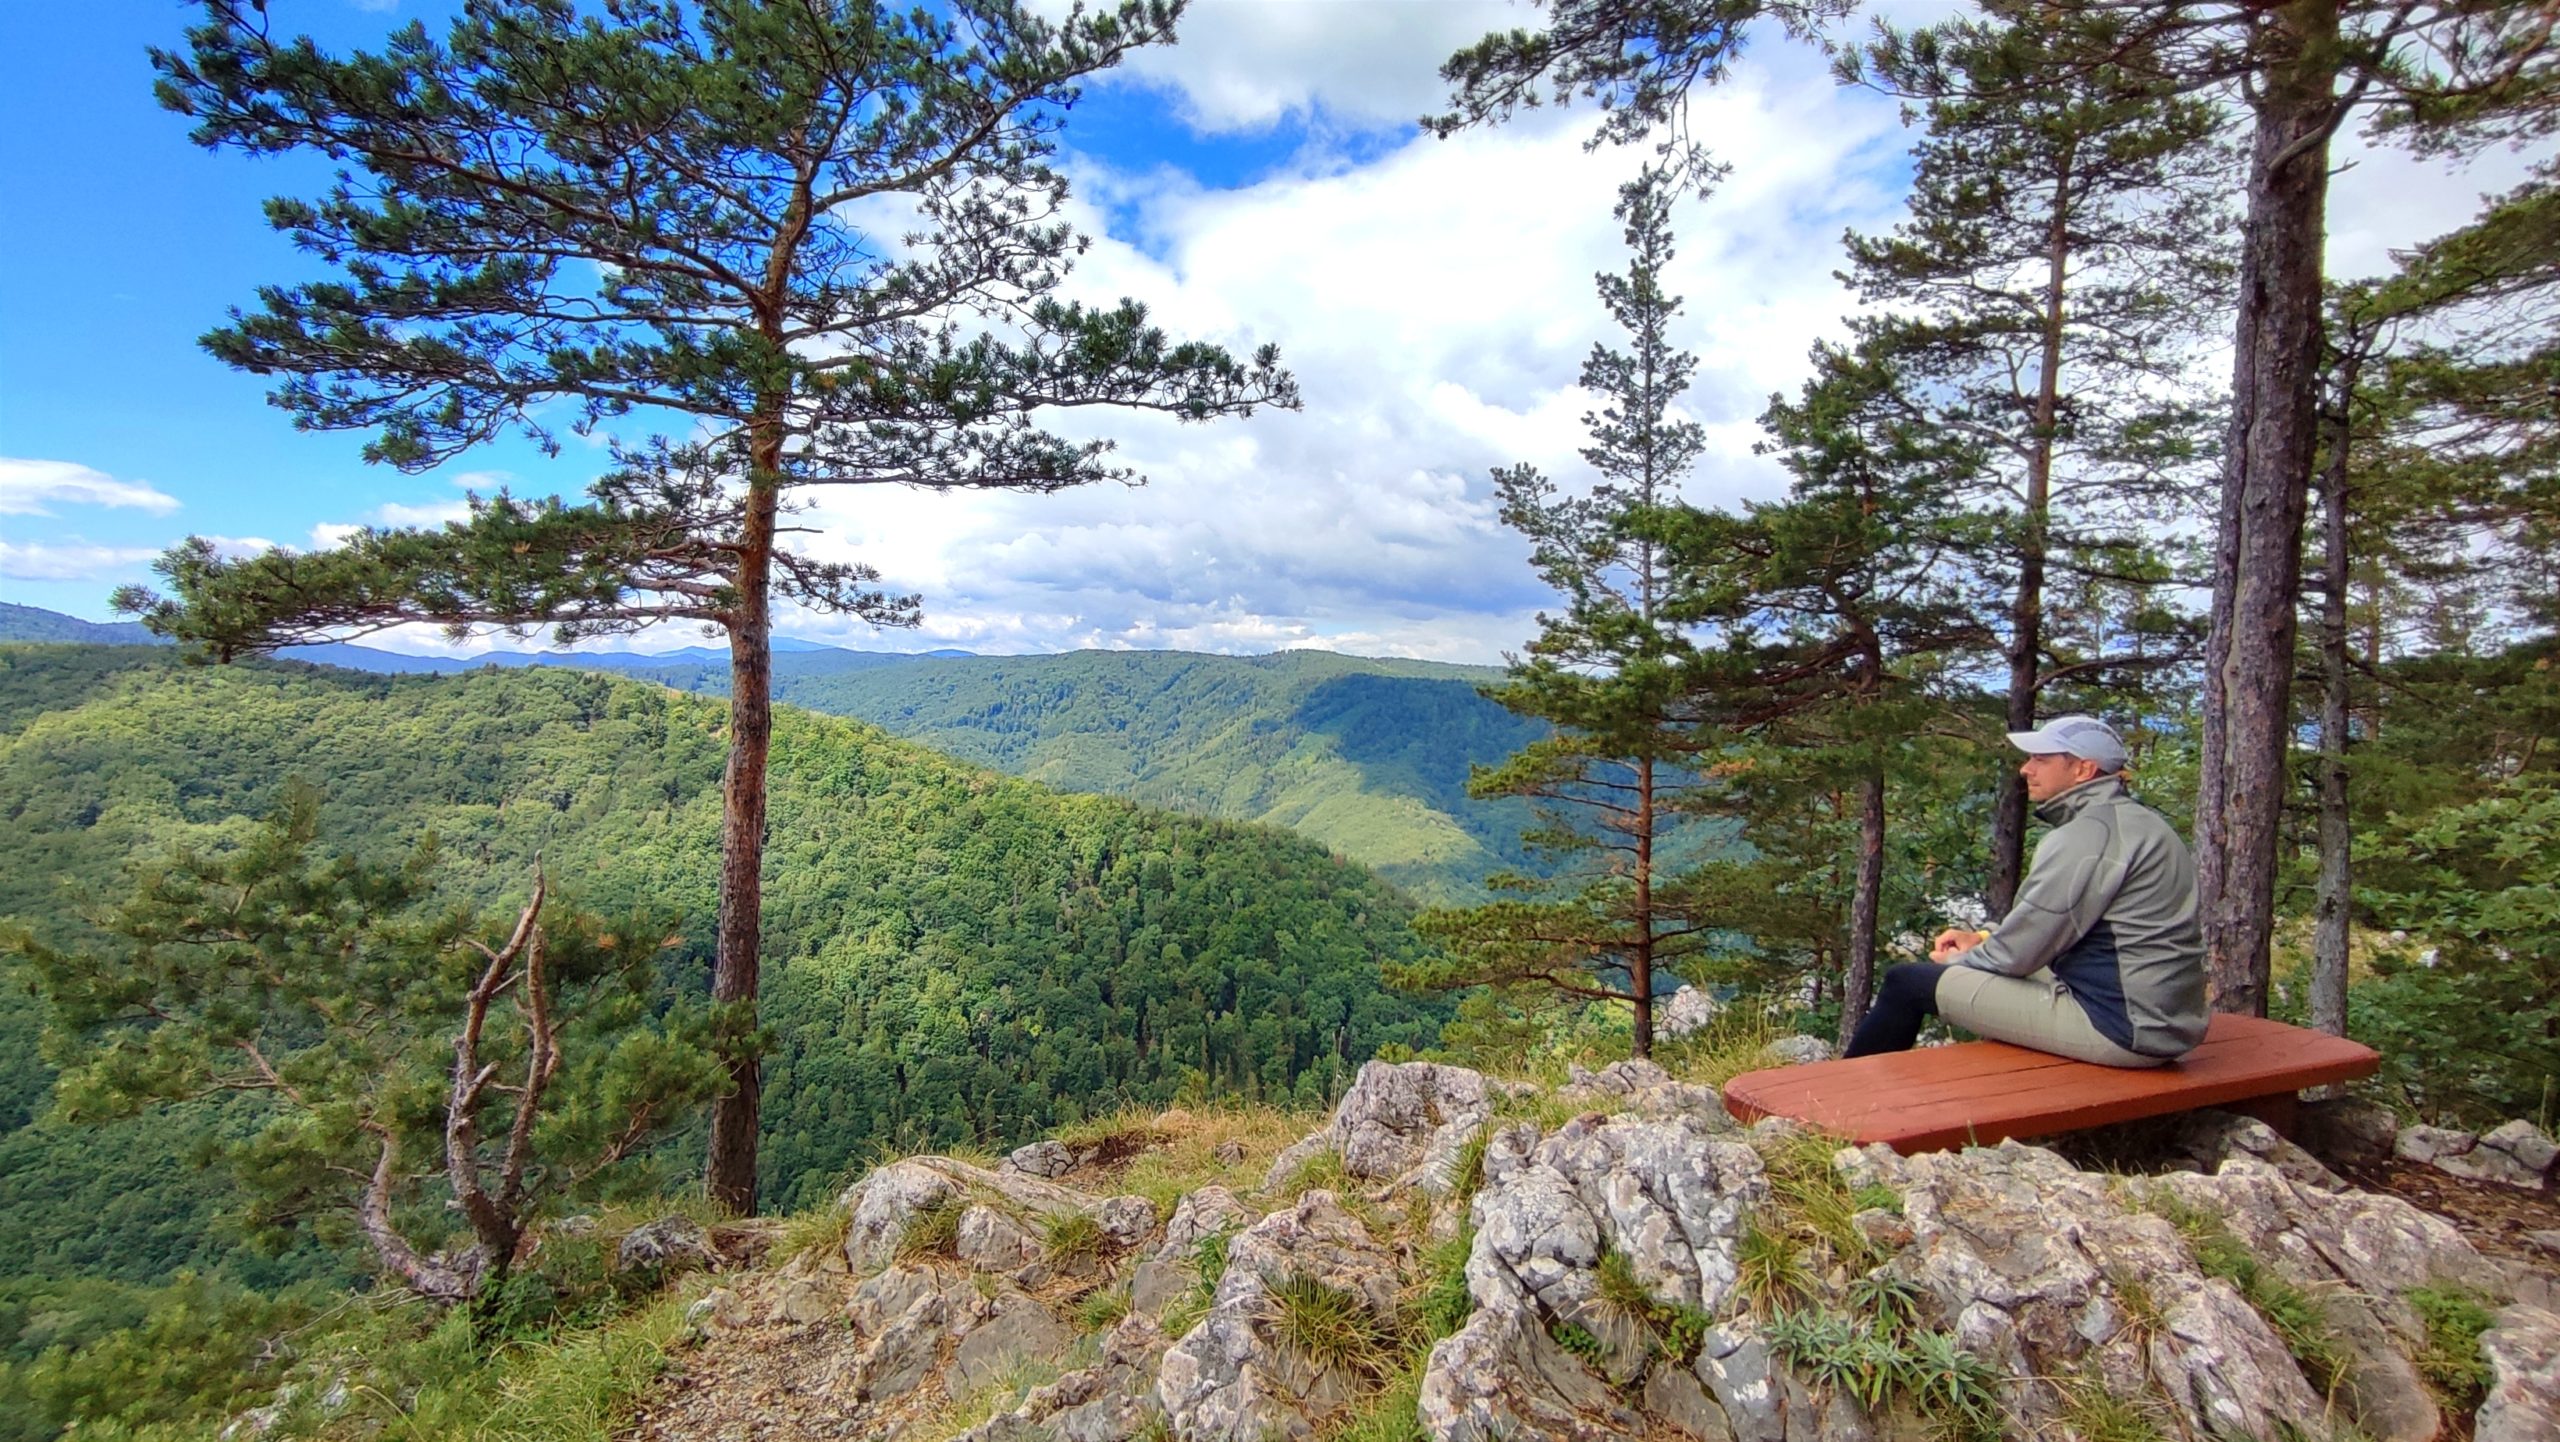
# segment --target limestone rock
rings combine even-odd
[[[924,1213],[946,1206],[968,1205],[982,1197],[1002,1197],[1007,1209],[1026,1217],[1044,1218],[1091,1209],[1096,1203],[1087,1195],[1025,1173],[989,1170],[944,1157],[919,1157],[883,1164],[847,1190],[836,1204],[850,1214],[843,1251],[846,1262],[858,1272],[890,1262],[909,1225]]]
[[[977,1271],[1011,1273],[1040,1260],[1043,1252],[1041,1241],[1011,1217],[991,1206],[971,1205],[964,1210],[957,1225],[953,1245],[954,1255]]]
[[[2457,1177],[2529,1189],[2541,1189],[2550,1185],[2554,1156],[2553,1144],[2528,1122],[2509,1121],[2485,1136],[2419,1124],[2401,1130],[2394,1147],[2400,1159],[2431,1166]]]
[[[1662,1067],[1648,1060],[1631,1059],[1613,1063],[1594,1073],[1575,1065],[1561,1094],[1569,1098],[1587,1098],[1596,1102],[1605,1101],[1648,1116],[1690,1116],[1717,1132],[1737,1129],[1716,1088],[1678,1081]]]
[[[1006,1295],[994,1303],[994,1315],[967,1331],[954,1350],[944,1384],[947,1395],[957,1401],[1026,1362],[1055,1362],[1064,1358],[1078,1335],[1034,1299],[1017,1292]]]
[[[1668,1039],[1679,1039],[1699,1031],[1712,1022],[1721,1009],[1720,1004],[1693,985],[1684,985],[1657,1005],[1655,1024],[1657,1034]]]
[[[1466,1268],[1475,1311],[1462,1330],[1433,1348],[1421,1386],[1422,1424],[1435,1442],[1468,1442],[1502,1436],[1601,1438],[1639,1431],[1639,1423],[1608,1384],[1553,1342],[1550,1325],[1570,1321],[1594,1330],[1607,1324],[1596,1298],[1596,1266],[1604,1248],[1625,1253],[1637,1278],[1658,1298],[1712,1311],[1729,1299],[1738,1275],[1734,1252],[1749,1208],[1768,1194],[1759,1155],[1691,1117],[1585,1116],[1542,1139],[1526,1124],[1504,1128],[1487,1139],[1484,1186],[1473,1203],[1476,1237]],[[1693,1410],[1688,1426],[1702,1436],[1716,1436],[1701,1399],[1682,1395],[1664,1388],[1665,1404]]]
[[[1327,1191],[1317,1189],[1239,1232],[1229,1244],[1227,1266],[1206,1316],[1164,1354],[1155,1392],[1175,1435],[1187,1442],[1258,1442],[1267,1437],[1312,1438],[1321,1424],[1359,1395],[1367,1380],[1290,1350],[1276,1324],[1284,1290],[1312,1285],[1350,1296],[1381,1321],[1394,1315],[1400,1284],[1395,1258]]]
[[[1209,1235],[1238,1232],[1252,1221],[1254,1214],[1242,1205],[1225,1186],[1210,1185],[1183,1196],[1165,1227],[1165,1238],[1156,1255],[1164,1260],[1188,1259],[1201,1239]]]
[[[1133,1270],[1130,1286],[1130,1307],[1132,1312],[1152,1317],[1161,1313],[1164,1307],[1188,1291],[1194,1281],[1190,1270],[1177,1260],[1150,1259],[1141,1263]]]
[[[1487,1283],[1499,1287],[1490,1303],[1478,1292],[1478,1307],[1461,1330],[1435,1345],[1428,1357],[1419,1393],[1419,1418],[1426,1436],[1437,1442],[1493,1442],[1516,1438],[1556,1439],[1560,1442],[1603,1442],[1636,1434],[1641,1424],[1608,1387],[1553,1341],[1516,1284]],[[1470,1261],[1470,1288],[1477,1284],[1476,1268]]]
[[[1833,1049],[1830,1043],[1811,1035],[1797,1034],[1777,1039],[1768,1045],[1767,1051],[1779,1064],[1796,1065],[1830,1060],[1833,1056]]]
[[[2514,1179],[2513,1184],[2539,1189],[2551,1183],[2556,1161],[2560,1161],[2560,1148],[2530,1122],[2519,1119],[2510,1121],[2481,1136],[2479,1153],[2497,1153],[2507,1160],[2499,1169]]]
[[[2474,1442],[2560,1442],[2560,1316],[2541,1308],[2515,1304],[2498,1313],[2495,1326],[2481,1337],[2481,1350],[2491,1366],[2492,1382],[2475,1419]]]
[[[2301,1107],[2295,1130],[2299,1145],[2332,1166],[2366,1167],[2382,1162],[2392,1157],[2400,1122],[2388,1107],[2362,1098],[2347,1096],[2308,1102]]]
[[[1101,1229],[1115,1247],[1134,1248],[1142,1244],[1156,1229],[1156,1215],[1153,1203],[1141,1196],[1127,1195],[1107,1199],[1094,1209],[1094,1215]]]
[[[1099,1364],[1063,1375],[1052,1385],[1033,1389],[1019,1406],[959,1435],[953,1442],[1123,1442],[1148,1432],[1162,1416],[1150,1384],[1155,1365],[1165,1349],[1167,1341],[1148,1319],[1131,1317],[1104,1335]]]
[[[1071,1149],[1056,1140],[1041,1140],[1018,1148],[1008,1155],[1003,1165],[1006,1169],[1045,1179],[1056,1179],[1073,1171],[1078,1163]]]
[[[710,1268],[718,1261],[705,1228],[687,1216],[672,1215],[644,1224],[624,1236],[616,1249],[615,1270],[620,1273],[647,1272],[667,1276],[696,1268]]]
[[[1326,1133],[1350,1176],[1389,1181],[1421,1167],[1423,1184],[1446,1191],[1456,1158],[1474,1132],[1490,1119],[1496,1092],[1481,1073],[1458,1067],[1427,1063],[1392,1064],[1374,1061],[1364,1064],[1331,1119]]]
[[[1245,1144],[1239,1140],[1231,1139],[1218,1145],[1212,1152],[1213,1159],[1223,1166],[1233,1166],[1241,1163],[1245,1158],[1247,1151]]]
[[[2210,1108],[2187,1113],[2180,1119],[2170,1145],[2193,1161],[2201,1172],[2214,1173],[2231,1157],[2244,1156],[2265,1162],[2295,1184],[2335,1191],[2347,1190],[2347,1184],[2309,1151],[2290,1142],[2261,1120]]]
[[[806,1325],[825,1321],[840,1314],[840,1302],[834,1288],[814,1279],[801,1279],[786,1283],[776,1298],[768,1314],[768,1321],[789,1325]]]
[[[2193,1431],[2215,1435],[2271,1435],[2279,1421],[2317,1415],[2321,1404],[2280,1342],[2231,1287],[2198,1274],[2182,1240],[2167,1220],[2132,1209],[2110,1192],[2105,1179],[2078,1171],[2052,1152],[2007,1141],[1997,1147],[1901,1158],[1874,1146],[1857,1155],[1852,1174],[1878,1174],[1901,1193],[1915,1241],[1895,1266],[1935,1301],[1961,1345],[2008,1376],[2049,1376],[2076,1370],[2125,1395],[2157,1390],[2172,1399]],[[2031,1390],[2013,1398],[2029,1431],[2048,1423],[2049,1402]]]

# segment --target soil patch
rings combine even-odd
[[[2388,1192],[2452,1222],[2483,1255],[2524,1262],[2546,1272],[2560,1267],[2560,1257],[2530,1241],[2528,1233],[2560,1231],[2560,1198],[2547,1191],[2537,1192],[2455,1177],[2429,1166],[2393,1160],[2369,1168],[2339,1169],[2341,1177],[2367,1191]]]

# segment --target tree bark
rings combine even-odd
[[[1841,1022],[1837,1044],[1843,1050],[1871,1003],[1875,977],[1881,889],[1884,867],[1886,820],[1886,795],[1884,774],[1879,766],[1859,782],[1859,857],[1850,917],[1847,959],[1841,995]]]
[[[1630,956],[1629,977],[1633,1006],[1633,1057],[1649,1059],[1653,1040],[1654,905],[1652,895],[1655,818],[1655,761],[1647,756],[1638,760],[1634,879],[1636,891],[1635,914],[1639,930]]]
[[[770,677],[770,570],[779,506],[779,436],[768,453],[762,437],[757,442],[745,524],[739,537],[737,595],[729,625],[731,742],[723,782],[724,813],[717,946],[712,997],[724,1013],[723,1031],[732,1088],[712,1105],[706,1177],[708,1199],[737,1216],[755,1214],[760,1116],[760,1061],[755,1047],[754,1016],[760,976],[761,890],[771,726]]]
[[[2211,619],[2206,657],[2197,833],[2199,907],[2214,1009],[2256,1015],[2266,1012],[2279,822],[2291,739],[2290,685],[2297,633],[2302,539],[2318,425],[2317,396],[2329,129],[2338,111],[2337,0],[2295,0],[2273,11],[2258,34],[2263,57],[2251,98],[2255,130],[2240,271],[2232,419],[2225,447]]]
[[[2034,728],[2041,657],[2041,628],[2053,457],[2059,410],[2059,375],[2064,339],[2064,303],[2070,247],[2072,151],[2065,147],[2058,170],[2047,238],[2048,271],[2043,304],[2040,368],[2034,411],[2035,432],[2027,463],[2017,586],[2012,602],[2005,728],[2012,733]],[[2029,805],[2023,776],[2013,767],[2005,769],[1996,798],[1987,909],[1995,923],[2009,912],[2022,876]]]
[[[2346,1035],[2349,925],[2351,901],[2351,819],[2348,794],[2349,686],[2347,595],[2350,578],[2348,524],[2349,455],[2352,436],[2352,405],[2361,359],[2360,346],[2350,345],[2341,356],[2336,390],[2338,403],[2323,482],[2323,555],[2320,647],[2322,686],[2318,796],[2318,841],[2320,853],[2309,1018],[2313,1028],[2337,1036]]]

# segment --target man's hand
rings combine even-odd
[[[1931,961],[1942,964],[1948,963],[1988,939],[1990,932],[1967,929],[1949,929],[1942,932],[1935,938],[1930,956]]]

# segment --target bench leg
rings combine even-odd
[[[2298,1093],[2283,1093],[2226,1104],[2224,1109],[2259,1120],[2287,1139],[2292,1139],[2296,1130],[2299,1102]]]

